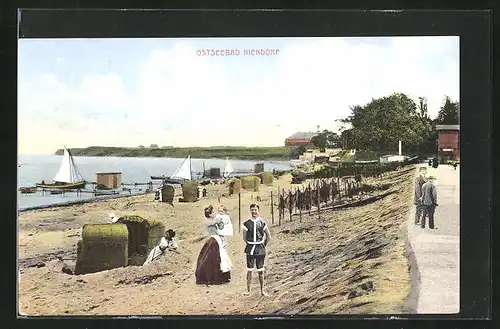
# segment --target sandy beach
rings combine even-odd
[[[404,225],[410,209],[414,172],[412,166],[366,183],[377,185],[384,185],[397,192],[371,204],[336,211],[326,210],[320,214],[296,216],[290,221],[287,212],[282,223],[278,226],[278,210],[274,207],[274,225],[272,222],[270,192],[290,188],[291,177],[287,175],[275,180],[273,186],[260,186],[260,192],[241,191],[241,221],[248,219],[248,206],[254,201],[261,205],[261,214],[271,225],[272,240],[266,260],[266,284],[270,297],[261,297],[258,293],[258,281],[255,275],[251,297],[241,296],[245,288],[246,265],[243,252],[244,244],[238,231],[238,195],[228,196],[228,188],[224,185],[207,186],[208,196],[194,203],[174,202],[174,206],[154,201],[154,193],[57,208],[23,212],[19,216],[19,310],[22,315],[213,315],[229,314],[236,315],[256,314],[400,313],[409,290],[410,279],[405,251]],[[76,245],[80,237],[82,226],[87,223],[106,223],[110,212],[120,215],[137,215],[161,220],[167,228],[175,229],[179,248],[147,266],[132,266],[83,275],[71,275],[52,270],[45,264],[59,256],[72,268],[76,259]],[[230,284],[218,286],[196,286],[194,275],[198,254],[207,237],[203,224],[203,208],[209,205],[217,205],[219,199],[228,208],[236,233],[229,241],[229,251],[234,267]]]

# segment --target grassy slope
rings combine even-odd
[[[85,148],[75,148],[71,149],[72,154],[76,156],[105,156],[128,157],[159,157],[182,158],[190,154],[192,158],[222,158],[229,157],[233,159],[279,159],[283,160],[292,159],[297,156],[294,152],[294,148],[284,147],[234,147],[222,146],[206,147],[176,148],[172,147],[168,148],[138,148],[112,147],[92,146]],[[63,155],[63,149],[58,149],[55,154],[58,155]]]
[[[273,298],[261,301],[253,306],[249,306],[246,311],[253,314],[265,313],[284,314],[329,314],[333,313],[354,314],[387,314],[400,313],[410,288],[410,279],[405,251],[405,241],[404,237],[412,191],[414,170],[411,166],[397,172],[390,173],[386,177],[374,180],[369,184],[382,185],[389,184],[390,190],[398,192],[374,203],[339,211],[323,211],[319,220],[316,215],[304,213],[301,220],[296,215],[291,222],[286,215],[282,226],[272,228],[274,236],[272,251],[268,258],[269,270],[266,271],[268,290],[273,294]]]

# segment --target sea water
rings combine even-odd
[[[74,161],[86,181],[96,182],[96,172],[121,172],[122,184],[146,183],[151,181],[150,176],[171,176],[182,163],[185,158],[129,157],[95,157],[73,156]],[[42,182],[51,183],[59,168],[63,157],[55,155],[18,155],[17,187],[29,187]],[[47,190],[44,195],[40,190],[33,194],[21,194],[17,189],[18,210],[33,207],[86,199],[94,198],[93,194],[87,193],[77,196],[75,192],[70,192],[58,195],[53,195]],[[235,172],[253,170],[255,163],[264,163],[265,171],[290,169],[290,161],[279,161],[231,160],[231,164]],[[220,168],[222,173],[226,162],[226,159],[192,159],[192,172],[203,172],[203,164],[206,170],[213,168]],[[119,189],[120,194],[135,194],[143,192],[148,187],[144,185],[125,185],[124,187],[132,188],[130,192]],[[92,185],[86,185],[88,190],[92,190]]]

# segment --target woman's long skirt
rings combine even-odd
[[[230,272],[222,272],[220,268],[221,259],[220,256],[219,245],[216,240],[211,236],[204,245],[201,250],[198,258],[196,270],[195,275],[197,284],[214,285],[222,284],[230,282]]]

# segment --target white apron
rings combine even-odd
[[[228,272],[230,271],[233,265],[232,264],[227,251],[227,244],[226,240],[222,237],[218,235],[212,235],[212,236],[217,242],[219,246],[220,258],[221,259],[220,268],[223,273]]]

